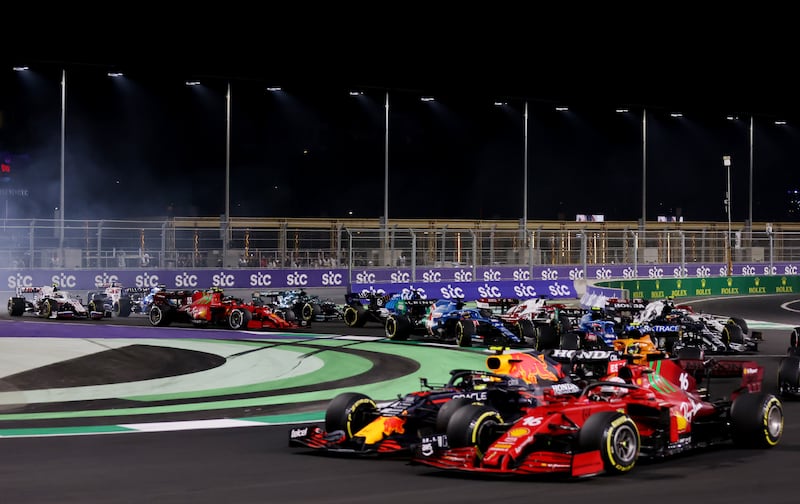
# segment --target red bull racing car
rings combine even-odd
[[[783,409],[781,401],[773,395],[761,391],[763,368],[752,361],[681,361],[669,359],[654,361],[644,365],[630,364],[623,360],[609,361],[609,373],[602,379],[588,383],[578,394],[559,395],[546,393],[543,399],[526,407],[523,415],[509,418],[491,405],[474,402],[463,406],[451,413],[443,433],[422,437],[411,462],[442,469],[475,473],[504,474],[560,474],[576,477],[592,476],[601,473],[628,473],[640,458],[657,459],[711,445],[731,442],[740,446],[769,448],[779,444],[783,430]],[[707,387],[699,389],[696,377],[709,374],[718,365],[724,369],[710,374],[725,375],[737,370],[742,381],[729,398],[711,399]]]
[[[486,363],[491,371],[453,370],[449,381],[444,385],[430,386],[425,378],[421,379],[422,390],[408,394],[388,403],[380,404],[364,394],[356,393],[343,393],[332,399],[326,410],[324,427],[303,425],[292,428],[289,434],[289,446],[311,448],[319,451],[350,454],[408,456],[419,443],[421,437],[444,431],[452,414],[462,406],[476,402],[484,404],[510,419],[520,417],[525,407],[536,403],[546,392],[555,395],[576,393],[580,390],[561,369],[561,365],[539,353],[533,354],[522,353],[511,358],[506,355],[489,357]]]

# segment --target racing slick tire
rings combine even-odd
[[[300,320],[306,322],[306,323],[310,322],[314,319],[315,315],[314,309],[310,303],[303,303],[299,308],[297,315]]]
[[[152,304],[150,308],[148,315],[148,319],[151,325],[159,327],[168,326],[171,322],[171,314],[169,308],[164,308],[161,306],[156,304]]]
[[[351,306],[347,306],[344,311],[343,318],[347,326],[356,328],[363,327],[365,323],[367,318],[366,313],[366,309],[361,306],[357,307]]]
[[[474,447],[480,452],[481,456],[498,437],[499,433],[494,427],[503,423],[503,419],[499,412],[493,408],[480,404],[469,404],[461,407],[454,412],[448,423],[446,431],[448,442],[451,448],[468,447]]]
[[[250,320],[252,319],[252,315],[250,311],[244,309],[236,308],[229,313],[227,320],[227,324],[230,329],[235,330],[239,330],[246,329]]]
[[[781,359],[777,373],[777,388],[779,395],[784,397],[796,395],[800,388],[800,357],[793,354]]]
[[[455,325],[455,334],[456,342],[459,347],[472,347],[472,338],[475,333],[475,326],[470,322],[466,322],[458,320]]]
[[[443,404],[437,413],[435,427],[436,433],[445,433],[450,420],[455,412],[465,406],[474,403],[476,400],[466,397],[460,397],[458,398],[454,398]]]
[[[743,318],[737,317],[730,317],[728,322],[731,322],[735,324],[741,328],[743,334],[747,335],[748,333],[749,335],[749,328],[747,323]]]
[[[740,326],[730,321],[724,326],[722,333],[722,338],[725,343],[729,345],[730,343],[743,344],[744,342],[743,330]]]
[[[288,322],[294,322],[298,319],[295,313],[292,309],[281,309],[276,311],[277,314],[282,318]]]
[[[760,392],[758,393],[745,393],[736,397],[731,406],[730,414],[732,431],[732,438],[736,446],[752,448],[771,448],[778,444],[782,435],[784,424],[783,410],[781,401],[775,396],[768,393]]]
[[[97,312],[102,313],[104,317],[106,314],[104,303],[102,300],[93,300],[88,303],[87,308],[89,312]]]
[[[532,321],[527,319],[521,319],[517,321],[515,329],[517,334],[522,342],[529,342],[535,340],[535,330],[534,325]]]
[[[411,333],[411,322],[407,316],[399,315],[390,315],[385,322],[385,333],[387,338],[393,341],[406,341]]]
[[[371,422],[375,417],[378,411],[377,404],[370,398],[363,394],[350,392],[346,392],[338,395],[333,398],[326,409],[325,420],[325,430],[330,433],[336,431],[344,431],[347,439],[351,439],[356,433]]]
[[[25,298],[19,297],[11,297],[8,302],[8,311],[9,315],[13,317],[22,316],[25,311]]]
[[[53,311],[57,309],[55,303],[52,299],[45,299],[40,303],[39,310],[39,316],[47,318],[50,317]]]
[[[605,471],[610,474],[619,474],[626,473],[632,470],[638,458],[641,443],[638,429],[634,421],[626,415],[617,411],[603,411],[590,416],[579,431],[578,440],[578,452],[585,452],[599,450]]]
[[[569,350],[577,350],[581,348],[581,335],[576,332],[568,332],[561,335],[559,343],[559,348]]]
[[[790,335],[790,347],[796,349],[797,349],[800,343],[800,327],[795,327],[792,331]]]
[[[555,329],[549,325],[541,325],[536,327],[536,335],[534,348],[541,351],[542,350],[558,348],[559,338]]]
[[[132,306],[131,299],[127,297],[121,297],[113,306],[113,316],[120,317],[128,317],[132,310]]]

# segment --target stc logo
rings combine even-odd
[[[534,286],[520,283],[519,285],[514,286],[514,291],[516,296],[523,298],[534,298],[538,295]]]
[[[51,283],[57,284],[59,287],[66,288],[76,288],[76,277],[73,275],[67,275],[63,273],[51,276]]]
[[[343,281],[342,275],[338,273],[332,271],[322,274],[322,282],[323,286],[335,286],[342,285]]]
[[[355,276],[356,283],[373,283],[376,281],[376,277],[374,273],[369,273],[366,271],[362,271],[364,272],[357,273]]]
[[[649,278],[653,278],[658,279],[663,278],[663,276],[664,272],[662,268],[658,267],[653,267],[648,270],[648,272]]]
[[[596,269],[595,279],[610,279],[612,276],[612,272],[610,269],[603,267]]]
[[[473,280],[472,272],[461,269],[454,274],[455,281],[460,282],[469,282]]]
[[[569,271],[569,279],[572,280],[576,280],[584,278],[584,273],[582,269],[576,268],[574,268]]]
[[[110,275],[105,272],[104,273],[94,276],[94,285],[98,286],[101,285],[119,282],[119,279],[117,275]]]
[[[746,265],[742,267],[742,275],[751,276],[755,275],[756,273],[756,268],[750,265]]]
[[[764,266],[764,274],[767,275],[776,275],[777,273],[777,267],[773,266]]]
[[[480,297],[484,297],[497,298],[502,297],[501,290],[497,286],[489,285],[488,283],[483,286],[476,287]]]
[[[794,265],[787,265],[784,269],[784,274],[789,275],[796,275],[798,271],[798,268]]]
[[[673,273],[673,277],[676,278],[683,278],[687,276],[688,276],[688,269],[684,267],[678,267],[674,268]]]
[[[146,272],[141,275],[137,275],[134,280],[136,287],[156,287],[159,283],[159,278],[156,274],[151,275]]]
[[[541,272],[541,279],[544,280],[557,280],[558,278],[558,273],[555,269],[547,268]]]
[[[451,299],[455,298],[457,299],[466,297],[463,290],[459,287],[453,287],[451,284],[447,284],[447,286],[441,287],[440,290],[443,299]]]
[[[390,283],[409,283],[411,279],[410,273],[399,270],[390,274]],[[375,281],[375,275],[371,275],[372,279],[368,282],[363,283],[370,283]]]
[[[696,277],[701,278],[708,277],[711,275],[711,271],[709,267],[705,266],[701,266],[697,268],[696,269]]]
[[[376,289],[372,286],[371,286],[367,289],[368,288],[363,289],[360,291],[360,295],[365,297],[371,295],[384,295],[387,293],[382,289]]]
[[[235,283],[235,279],[234,275],[230,274],[225,274],[224,271],[212,276],[212,286],[221,287],[234,287]]]
[[[258,272],[258,273],[250,275],[250,286],[255,287],[265,287],[270,286],[272,282],[271,275],[266,273]]]
[[[727,267],[727,265],[724,265],[719,268],[719,276],[727,276],[728,272]]]
[[[513,272],[513,280],[517,281],[522,280],[526,281],[531,279],[531,275],[529,271],[519,268]]]
[[[23,275],[19,274],[13,275],[8,277],[8,289],[15,289],[21,287],[32,287],[32,277],[28,275]]]
[[[499,281],[501,278],[501,273],[492,269],[483,272],[483,280],[486,281]]]
[[[427,270],[429,271],[424,272],[422,276],[422,282],[439,282],[442,280],[442,276],[440,272],[436,272],[432,270]]]
[[[562,285],[556,282],[548,287],[550,294],[554,297],[568,297],[572,296],[572,291],[568,285]]]
[[[308,285],[308,275],[300,273],[296,271],[294,273],[288,274],[286,278],[286,282],[288,286],[304,286]]]
[[[421,299],[427,299],[427,295],[424,289],[420,288],[414,288],[412,284],[407,288],[403,288],[401,292],[401,298],[406,300],[411,299],[417,294]]]
[[[197,287],[198,283],[198,278],[196,275],[190,274],[187,272],[183,272],[175,276],[174,281],[177,288],[186,287]]]
[[[629,279],[630,278],[635,278],[637,275],[636,269],[632,267],[628,267],[623,270],[623,278]]]

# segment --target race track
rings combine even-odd
[[[67,326],[83,344],[106,344],[103,352],[76,354],[72,360],[53,362],[57,346],[67,338],[45,339],[37,355],[44,373],[26,369],[21,360],[6,356],[6,366],[16,365],[17,372],[3,374],[1,394],[16,394],[21,400],[0,412],[0,430],[9,429],[0,441],[0,486],[3,503],[156,502],[160,503],[277,502],[448,502],[531,501],[543,499],[570,502],[610,503],[639,498],[649,502],[795,502],[794,477],[800,441],[800,404],[784,401],[786,424],[782,444],[770,451],[757,451],[723,448],[695,453],[661,462],[639,464],[631,474],[620,477],[601,477],[572,482],[545,479],[506,479],[467,477],[407,464],[398,460],[368,460],[325,457],[287,446],[288,426],[263,423],[245,428],[216,428],[103,435],[20,437],[11,435],[14,428],[66,426],[87,421],[86,411],[103,412],[101,425],[144,420],[211,419],[213,409],[224,419],[313,412],[324,406],[323,396],[339,389],[382,391],[415,391],[421,375],[455,367],[457,362],[480,362],[485,356],[477,352],[349,339],[310,339],[279,346],[260,340],[214,342],[226,350],[197,353],[196,342],[206,337],[200,329],[172,329],[171,342],[184,340],[184,351],[170,350],[172,358],[149,347],[155,342],[143,339],[135,352],[121,358],[115,343],[89,334],[81,322],[60,323],[26,318],[22,323],[45,335],[48,325]],[[765,340],[756,359],[766,367],[766,389],[774,388],[776,367],[788,344],[789,327],[800,322],[800,314],[785,308],[800,309],[789,295],[697,301],[695,308],[718,313],[736,313],[763,330]],[[300,352],[309,363],[303,374],[254,387],[261,356],[277,350]],[[252,390],[244,393],[228,380],[223,388],[195,379],[195,395],[172,389],[180,376],[204,375],[225,369],[213,356],[259,356],[232,374],[211,375],[212,381],[245,378]],[[162,390],[148,392],[159,397],[136,396],[138,401],[157,402],[154,412],[143,413],[114,395],[133,372],[144,382],[158,383]],[[87,395],[80,400],[70,396],[50,398],[48,406],[24,401],[28,394],[41,392],[37,380],[53,380],[59,377],[73,380],[69,387]],[[355,371],[351,376],[327,376],[321,391],[317,383],[297,384],[304,377],[312,377],[329,363],[311,362],[331,353]],[[356,332],[334,322],[314,325],[314,333],[348,336]],[[196,409],[200,396],[213,389],[216,401],[232,408]],[[0,320],[0,345],[7,336],[26,343],[38,337],[9,334],[9,319]],[[380,337],[379,327],[357,331],[361,337]],[[143,319],[125,319],[124,327],[147,324]],[[21,414],[32,416],[12,425],[7,418]],[[100,364],[107,358],[116,358],[114,367]],[[249,414],[248,407],[273,408]],[[389,358],[380,349],[392,347]],[[131,364],[149,362],[152,368]],[[21,350],[1,347],[6,353]],[[280,358],[270,365],[281,366]]]

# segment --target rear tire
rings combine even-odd
[[[564,349],[571,350],[575,350],[580,349],[581,345],[581,337],[579,333],[575,332],[568,332],[561,335],[559,344],[559,348]]]
[[[536,342],[535,349],[540,350],[553,349],[558,347],[559,343],[559,338],[555,329],[549,325],[541,325],[536,327]]]
[[[793,391],[797,391],[800,386],[800,358],[796,355],[792,355],[782,359],[779,366],[777,374],[777,389],[779,394],[784,397],[792,395]]]
[[[377,410],[377,405],[373,400],[364,394],[348,392],[337,395],[333,398],[326,409],[325,420],[325,428],[327,432],[340,431],[344,431],[347,439],[351,439],[356,433],[371,422],[375,417]]]
[[[741,328],[743,334],[747,335],[748,333],[749,335],[749,328],[746,321],[742,318],[736,317],[730,317],[730,321],[731,321],[735,324]]]
[[[449,422],[456,411],[465,406],[473,403],[475,400],[465,397],[461,397],[452,399],[444,404],[437,413],[435,427],[436,433],[446,433]]]
[[[532,321],[527,319],[520,319],[516,325],[517,333],[519,337],[522,342],[528,342],[532,341],[535,337],[535,329]]]
[[[162,327],[167,326],[171,323],[171,318],[170,309],[163,308],[159,305],[153,304],[150,309],[148,313],[148,318],[152,326]]]
[[[730,412],[733,442],[739,447],[758,448],[770,448],[778,444],[782,435],[784,423],[783,409],[780,400],[774,395],[761,392],[740,394],[733,402]]]
[[[25,311],[25,298],[19,297],[11,297],[8,302],[8,312],[10,316],[14,317],[23,315]]]
[[[790,347],[794,348],[798,348],[798,347],[800,343],[800,327],[795,327],[792,331],[792,332],[790,336]]]
[[[386,319],[385,326],[385,333],[387,338],[393,341],[403,341],[407,340],[411,332],[411,322],[406,315],[391,315]]]
[[[132,302],[130,298],[124,297],[119,299],[118,303],[114,305],[115,310],[114,312],[114,316],[123,317],[128,317],[132,310]]]
[[[343,318],[347,326],[356,328],[363,327],[366,321],[366,309],[361,306],[356,307],[352,306],[347,306],[344,311]]]

